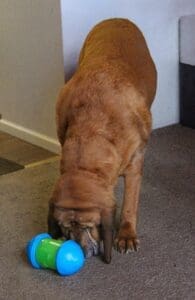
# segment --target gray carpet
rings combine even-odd
[[[41,166],[15,172],[0,177],[0,237],[1,241],[0,252],[0,300],[33,299],[64,299],[75,300],[82,299],[86,300],[101,299],[133,299],[138,300],[175,299],[190,300],[194,299],[192,287],[193,273],[192,265],[193,261],[192,222],[194,205],[195,159],[195,135],[192,129],[181,127],[177,125],[154,131],[151,138],[146,156],[144,174],[141,193],[140,210],[138,230],[141,241],[141,247],[140,252],[127,255],[121,255],[113,250],[113,259],[111,265],[106,265],[97,257],[88,259],[84,268],[78,273],[71,277],[61,277],[52,271],[33,269],[27,262],[24,250],[27,241],[37,233],[46,231],[47,202],[51,192],[53,184],[58,174],[58,163],[49,163]],[[119,180],[119,184],[116,190],[117,198],[122,198],[122,180]]]

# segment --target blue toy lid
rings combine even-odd
[[[56,266],[58,271],[60,275],[67,275],[65,276],[71,275],[77,272],[83,267],[85,260],[84,254],[82,249],[80,245],[76,242],[73,240],[67,240],[69,241],[64,242],[60,248],[57,253],[56,262]]]
[[[48,238],[52,238],[51,237],[48,233],[41,233],[36,236],[29,241],[26,248],[27,256],[29,261],[32,265],[35,268],[39,269],[42,267],[37,263],[36,258],[36,249],[41,240]]]

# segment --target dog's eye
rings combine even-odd
[[[55,210],[56,209],[59,211],[65,212],[67,210],[63,207],[57,206],[55,206]]]
[[[81,225],[79,226],[83,229],[87,229],[89,227],[85,225]]]
[[[70,223],[63,223],[59,225],[63,225],[64,228],[69,229],[71,227]]]
[[[91,228],[95,225],[92,223],[83,223],[79,225],[81,226],[80,227],[83,229]]]

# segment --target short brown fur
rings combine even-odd
[[[95,26],[88,36],[81,51],[78,67],[74,75],[61,90],[57,104],[57,132],[62,147],[61,166],[61,177],[57,183],[50,203],[49,222],[49,228],[53,235],[60,235],[63,229],[57,228],[65,223],[71,223],[71,219],[80,226],[84,224],[90,228],[92,236],[98,240],[102,238],[104,242],[104,255],[106,263],[111,261],[111,255],[112,233],[115,210],[114,188],[119,175],[125,176],[125,193],[121,215],[120,227],[115,239],[115,246],[121,253],[137,249],[139,243],[136,232],[137,212],[140,187],[145,147],[151,130],[151,117],[150,108],[155,95],[157,73],[144,38],[139,29],[131,21],[124,19],[110,19],[102,22]],[[82,243],[81,236],[78,240]],[[102,234],[97,233],[102,230]]]

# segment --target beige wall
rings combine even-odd
[[[46,0],[6,0],[0,2],[0,107],[0,113],[2,117],[0,124],[0,129],[9,132],[34,143],[55,151],[59,147],[56,139],[55,118],[55,102],[57,94],[64,81],[64,74],[61,32],[60,7],[60,1]]]

